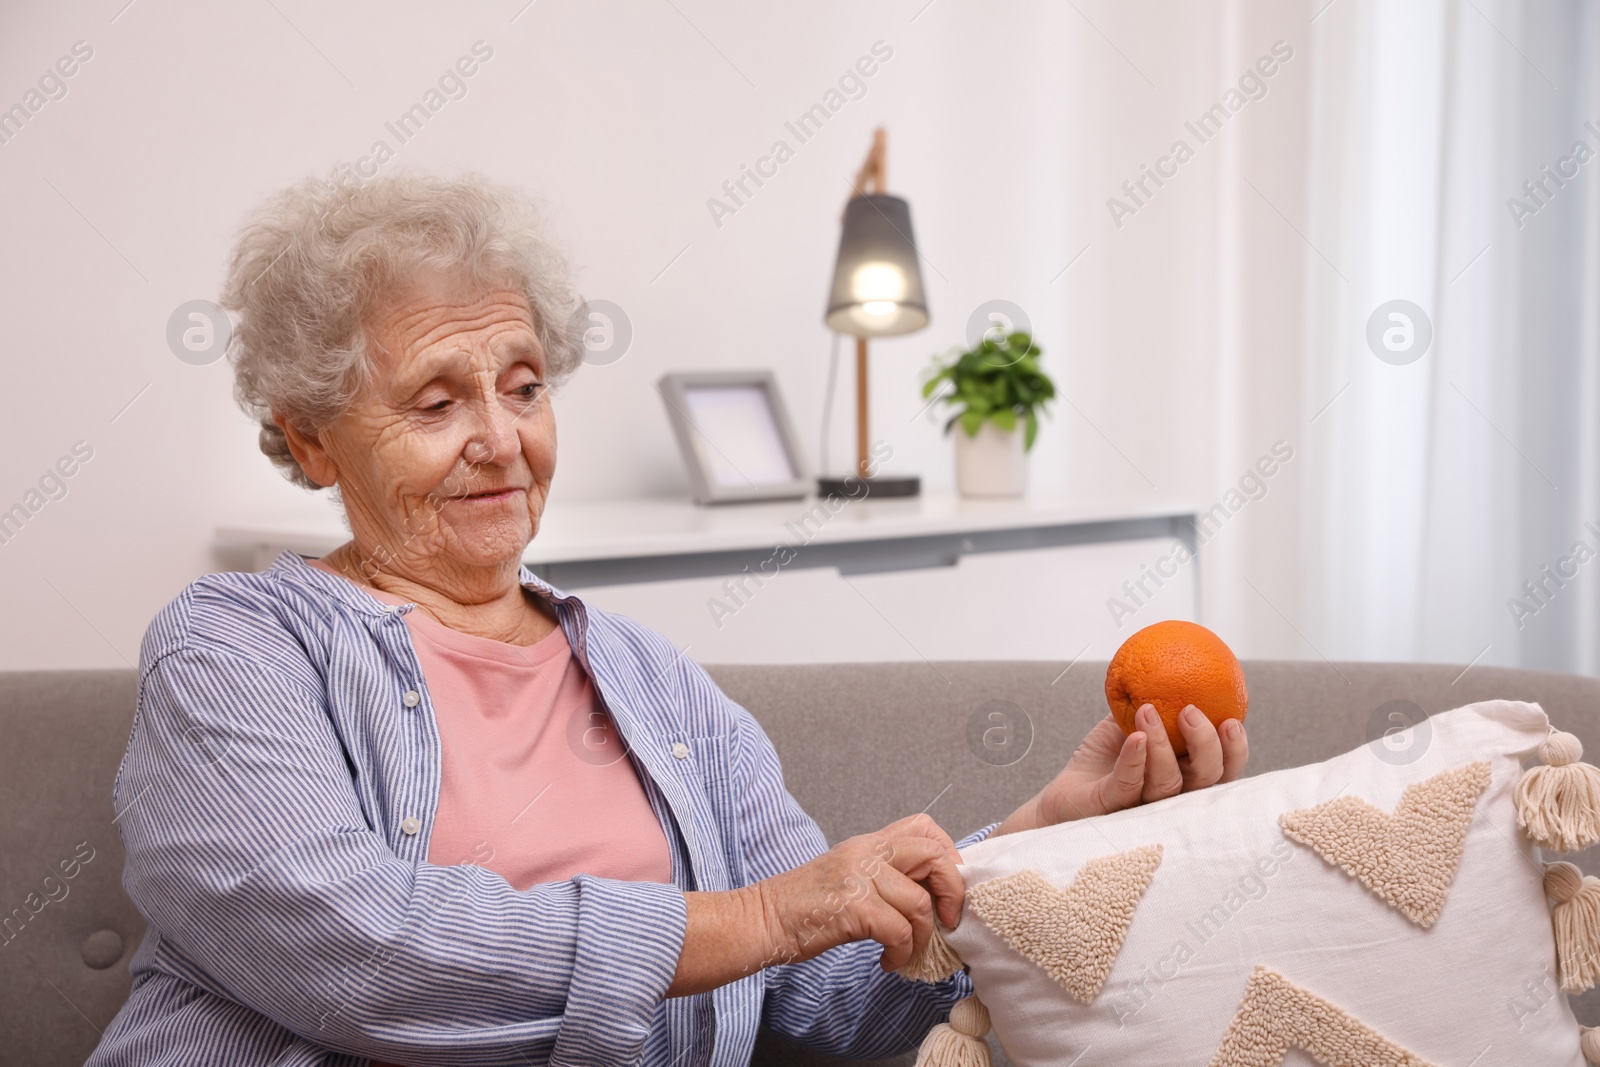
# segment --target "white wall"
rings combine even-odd
[[[815,449],[829,338],[820,320],[846,187],[878,123],[889,127],[889,186],[911,200],[934,319],[927,331],[874,345],[873,429],[897,450],[891,469],[920,472],[932,489],[950,485],[950,449],[931,418],[913,421],[928,355],[959,341],[971,309],[997,296],[1025,307],[1065,398],[1041,436],[1033,475],[1041,491],[1213,501],[1279,438],[1295,439],[1303,246],[1238,178],[1246,176],[1291,220],[1304,209],[1307,7],[1226,3],[932,3],[749,5],[714,0],[429,4],[106,2],[34,6],[0,13],[0,106],[13,100],[79,39],[94,55],[0,152],[6,224],[0,283],[11,399],[0,458],[0,509],[11,506],[79,439],[95,454],[0,552],[0,668],[120,666],[133,660],[149,617],[195,575],[218,568],[210,540],[218,524],[326,518],[328,504],[284,483],[255,449],[254,430],[232,404],[227,363],[190,367],[166,349],[165,320],[183,300],[215,296],[232,233],[245,211],[266,192],[394,139],[384,128],[479,39],[494,49],[462,99],[449,102],[389,165],[477,170],[535,191],[576,261],[585,294],[624,306],[634,325],[633,347],[620,363],[582,370],[558,401],[563,456],[553,501],[686,491],[653,381],[670,369],[772,366],[809,446]],[[1283,621],[1297,612],[1299,563],[1291,530],[1302,467],[1291,464],[1208,545],[1206,616],[1246,655],[1312,655]],[[1158,155],[1279,37],[1299,55],[1137,214],[1114,225],[1105,201]],[[813,140],[799,146],[783,128],[880,39],[894,55]],[[705,200],[782,137],[797,153],[738,213],[715,226]],[[841,375],[833,456],[849,453],[849,373]],[[1243,571],[1270,604],[1235,579]],[[1106,575],[1107,597],[1126,575]]]

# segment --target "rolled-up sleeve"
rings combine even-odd
[[[475,866],[440,866],[401,859],[364,817],[348,759],[321,693],[265,656],[189,643],[144,667],[137,717],[115,793],[126,856],[125,889],[160,934],[157,952],[202,987],[243,1004],[318,1045],[361,1056],[445,1064],[636,1062],[675,967],[685,930],[685,900],[676,886],[581,876],[519,892],[494,873]]]
[[[951,1005],[973,991],[964,971],[940,983],[915,982],[881,970],[881,945],[865,940],[835,947],[806,962],[775,966],[767,971],[763,1021],[769,1028],[812,1049],[842,1057],[872,1059],[895,1055],[916,1047],[929,1029],[948,1015]],[[821,830],[786,790],[778,758],[764,732],[746,710],[732,704],[736,724],[734,755],[741,799],[741,823],[747,844],[744,859],[751,882],[791,869],[821,854],[829,847]],[[972,844],[993,831],[992,825],[957,843]]]

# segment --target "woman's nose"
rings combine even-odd
[[[508,465],[520,451],[516,412],[508,411],[503,405],[491,404],[480,408],[477,417],[478,424],[465,450],[465,457],[470,463]]]

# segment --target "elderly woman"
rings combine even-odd
[[[319,561],[286,552],[263,574],[223,573],[198,579],[156,616],[142,644],[138,713],[115,789],[129,893],[149,922],[127,1004],[105,1033],[91,1064],[206,1063],[287,1067],[315,1064],[746,1064],[761,1023],[821,1051],[878,1058],[912,1045],[969,989],[964,975],[927,985],[891,973],[925,944],[936,920],[955,926],[963,897],[955,844],[925,815],[831,847],[785,789],[775,752],[754,719],[660,635],[537,580],[520,562],[539,526],[557,461],[552,388],[579,364],[582,320],[564,268],[522,196],[480,180],[399,176],[334,190],[313,181],[270,199],[239,238],[224,300],[240,317],[231,352],[240,402],[261,421],[261,448],[298,485],[337,492],[351,540]],[[1178,760],[1149,707],[1131,737],[1103,721],[1049,787],[973,840],[1112,810],[1237,776],[1247,755],[1235,722],[1220,734],[1196,711],[1181,721],[1190,754]]]

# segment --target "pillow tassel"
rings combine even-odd
[[[921,951],[894,972],[911,980],[927,982],[942,981],[959,971],[963,965],[962,960],[943,938],[940,926],[935,922],[932,934]]]
[[[1553,919],[1561,990],[1570,994],[1582,993],[1600,981],[1600,878],[1585,875],[1573,864],[1562,861],[1546,865],[1543,883],[1546,896],[1554,902]]]
[[[949,1022],[936,1025],[922,1042],[916,1061],[916,1067],[992,1067],[992,1060],[988,1046],[984,1039],[990,1028],[990,1019],[987,1009],[975,995],[957,1002],[952,1009]]]
[[[1534,842],[1547,849],[1559,852],[1574,852],[1600,842],[1600,769],[1580,761],[1583,751],[1581,741],[1571,734],[1554,730],[1540,747],[1539,754],[1545,765],[1531,768],[1524,773],[1515,790],[1515,803],[1519,823]]]
[[[1590,1063],[1600,1064],[1600,1028],[1583,1027],[1581,1032],[1580,1047],[1583,1054]]]

